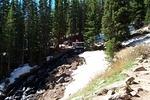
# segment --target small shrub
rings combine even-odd
[[[117,51],[117,47],[118,43],[117,43],[115,38],[111,38],[113,39],[107,41],[106,44],[106,54],[111,58],[113,58],[116,51]]]

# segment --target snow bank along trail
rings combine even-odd
[[[146,34],[142,36],[138,37],[135,37],[126,41],[122,42],[122,45],[125,46],[134,46],[142,44],[149,44],[150,42],[150,33]]]
[[[1,83],[0,84],[0,95],[3,93],[1,92],[5,90],[3,89],[6,89],[8,85],[10,85],[14,83],[16,79],[20,77],[22,75],[28,73],[34,68],[37,66],[33,67],[31,67],[27,64],[24,64],[24,66],[16,68],[12,73],[11,71],[10,77],[5,79],[5,81]],[[6,81],[8,82],[5,82]]]
[[[67,87],[66,85],[66,89],[64,95],[64,97],[60,100],[64,100],[68,99],[68,97],[72,95],[78,91],[83,88],[93,79],[99,74],[105,72],[105,71],[108,67],[108,63],[105,58],[106,58],[106,56],[104,52],[105,51],[86,51],[88,52],[84,52],[84,53],[78,56],[83,57],[84,57],[86,62],[86,63],[80,66],[78,66],[78,69],[73,72],[72,76],[74,80],[75,81],[71,82]]]

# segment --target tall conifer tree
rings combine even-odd
[[[117,49],[120,41],[122,41],[129,36],[128,26],[130,22],[129,19],[130,13],[128,9],[129,7],[129,1],[127,0],[122,1],[118,0],[105,0],[104,14],[102,20],[102,30],[105,35],[107,41],[106,46],[106,50],[111,57],[113,57],[114,54],[113,54]]]
[[[145,20],[145,24],[150,24],[150,0],[145,0],[146,13]]]
[[[145,9],[144,0],[131,0],[130,4],[131,6],[132,13],[131,16],[131,20],[135,28],[137,29],[142,27],[144,23],[145,11]]]

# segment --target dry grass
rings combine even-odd
[[[136,58],[141,56],[144,57],[150,56],[150,45],[148,45],[144,44],[146,45],[141,45],[134,47],[129,47],[120,51],[117,53],[116,54],[114,60],[111,65],[109,70],[108,70],[102,75],[100,76],[104,78],[110,77],[115,74],[118,73],[122,72],[125,68],[126,69],[131,66],[131,62],[132,64],[136,59]]]
[[[122,72],[122,71],[126,69],[128,69],[132,67],[134,62],[136,59],[136,58],[141,56],[143,57],[150,56],[150,45],[141,45],[139,46],[133,47],[129,47],[119,51],[120,52],[117,52],[115,57],[111,65],[108,70],[104,73],[100,75],[99,75],[93,80],[81,91],[78,92],[69,99],[70,100],[71,100],[71,98],[77,97],[81,97],[88,98],[91,96],[88,96],[94,93],[101,88],[107,85],[117,81],[122,80],[126,77],[120,73]],[[103,82],[101,81],[104,80]]]

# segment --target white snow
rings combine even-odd
[[[150,43],[150,33],[143,36],[137,37],[136,37],[126,41],[122,42],[122,45],[125,46],[134,46],[140,44],[146,44]]]
[[[73,72],[72,76],[74,80],[75,81],[71,82],[67,87],[66,85],[66,91],[65,89],[64,97],[60,100],[66,100],[67,98],[75,93],[86,86],[88,83],[98,75],[104,72],[105,72],[105,71],[108,67],[108,63],[105,58],[106,58],[106,56],[104,52],[105,51],[86,51],[88,52],[84,52],[84,53],[78,56],[83,57],[84,57],[86,62],[86,64],[79,66],[78,65],[78,69]]]
[[[28,64],[24,64],[25,65],[16,69],[10,74],[10,77],[5,79],[6,81],[0,84],[0,90],[3,91],[6,86],[14,83],[17,78],[19,78],[22,75],[28,73],[31,71],[31,69],[35,68],[36,66],[35,67],[30,67]],[[7,81],[7,82],[6,82]]]
[[[3,56],[7,56],[5,55],[8,53],[4,52],[2,54]]]
[[[143,31],[150,32],[150,26],[146,26],[148,27],[145,27],[144,26]]]
[[[130,35],[132,35],[137,33],[150,32],[150,25],[144,27],[136,30],[131,24],[130,26],[128,26],[130,33]]]
[[[150,32],[150,25],[146,26],[135,31],[137,33]]]
[[[11,74],[9,78],[8,78],[10,83],[8,84],[11,84],[15,82],[15,79],[19,78],[20,76],[26,73],[29,73],[32,68],[27,64],[26,64],[22,67],[20,67],[14,70]]]
[[[55,57],[51,56],[47,56],[46,59],[46,61],[49,61]]]
[[[136,31],[134,27],[132,26],[134,25],[130,25],[129,27],[128,25],[129,31],[131,35],[136,34]]]

